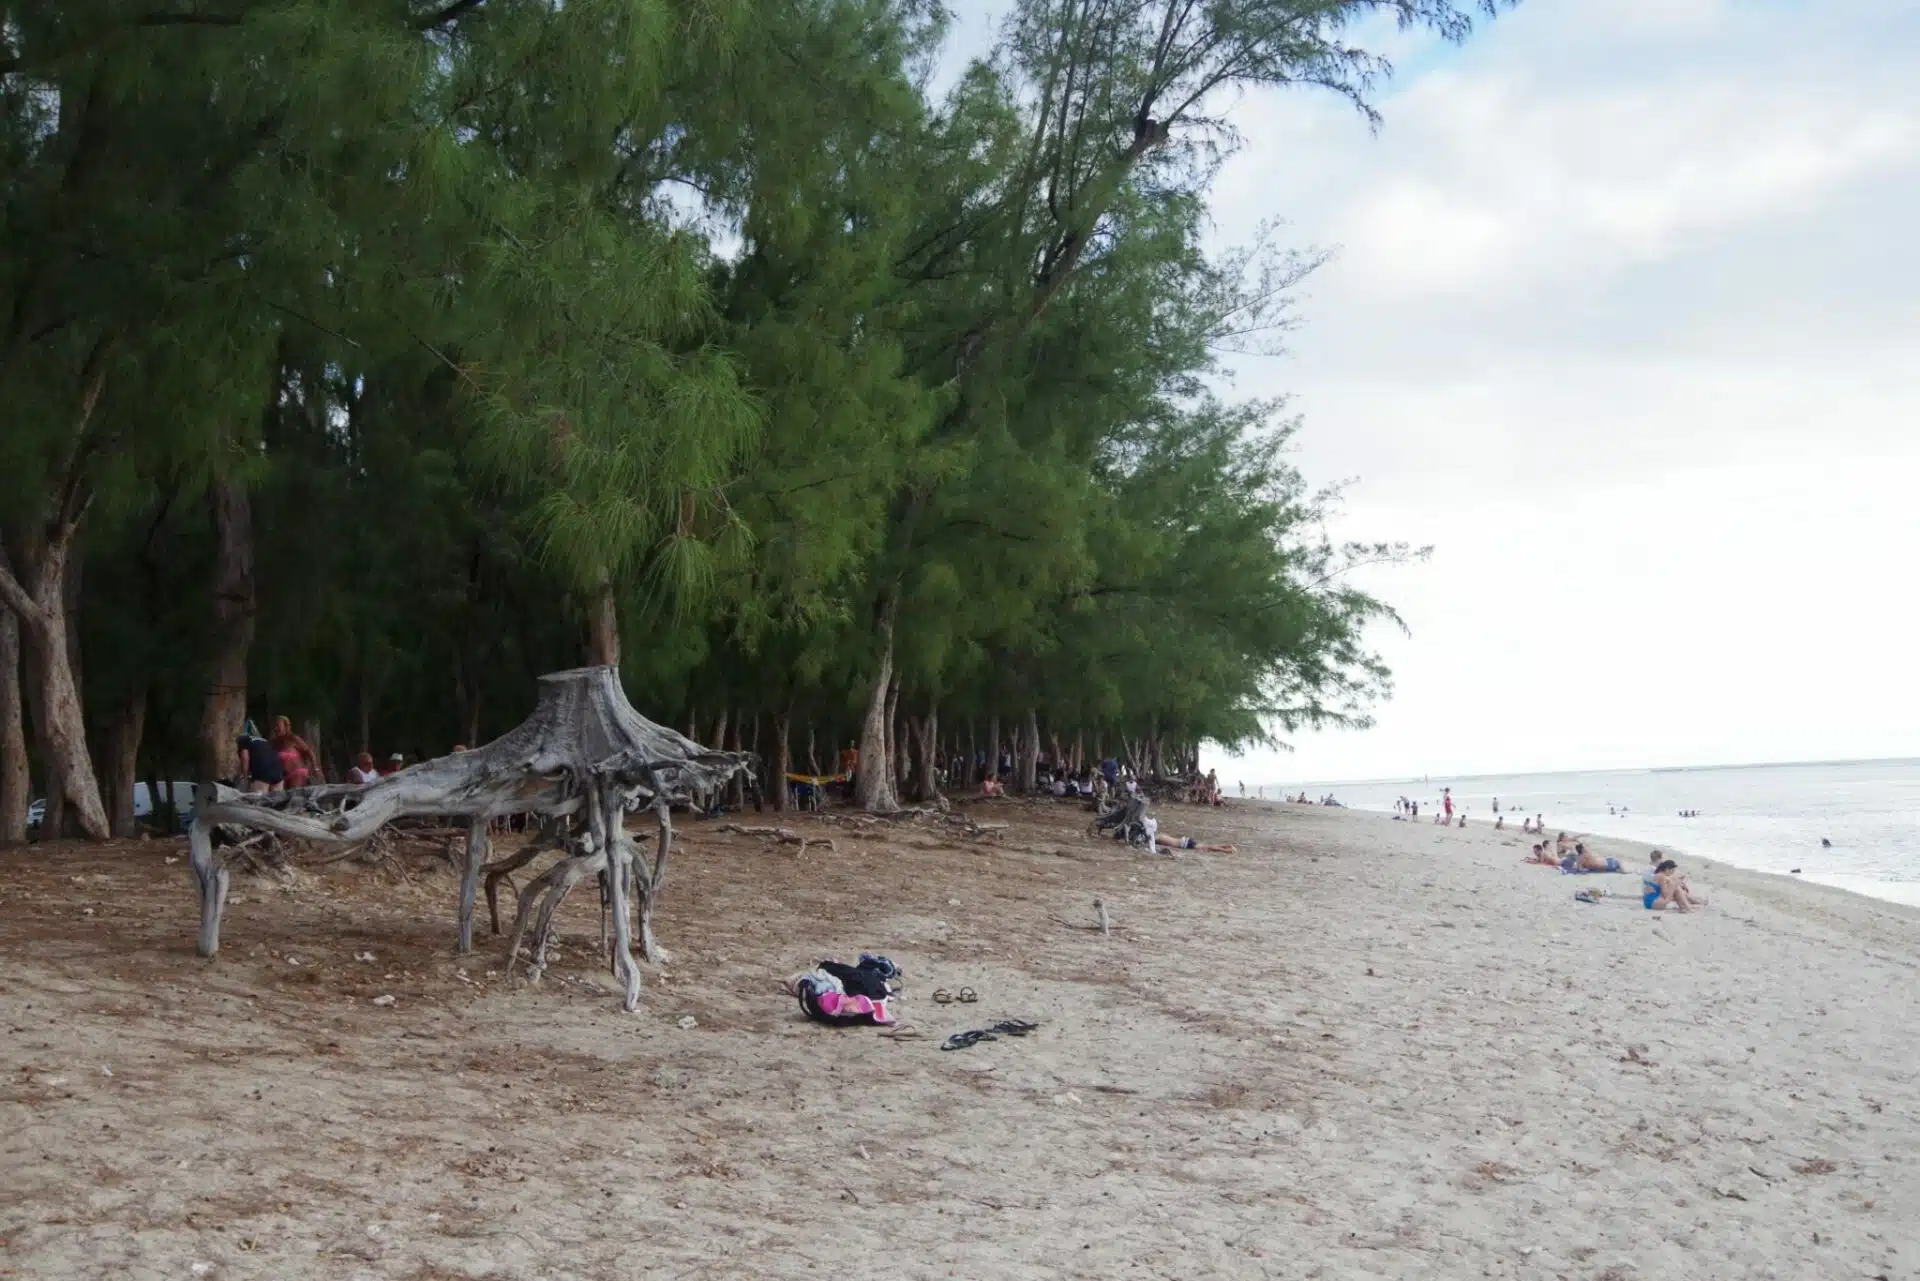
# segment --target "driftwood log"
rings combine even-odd
[[[811,845],[824,845],[828,850],[838,853],[837,845],[832,838],[806,837],[785,827],[744,825],[728,823],[718,826],[717,831],[765,838],[784,845],[796,845],[795,857],[803,857]]]
[[[393,820],[424,815],[465,821],[458,915],[458,949],[471,952],[473,912],[484,876],[495,930],[497,882],[547,849],[565,848],[570,856],[522,892],[515,947],[537,884],[548,897],[535,947],[544,956],[547,931],[564,890],[586,875],[602,874],[613,927],[613,970],[625,985],[627,1010],[637,1005],[641,978],[631,950],[636,933],[647,960],[659,956],[651,919],[664,880],[672,841],[671,806],[714,791],[749,769],[750,754],[710,750],[641,716],[628,702],[613,667],[599,666],[543,675],[536,709],[521,725],[484,747],[420,763],[369,785],[322,785],[280,793],[243,794],[213,782],[200,785],[190,837],[191,865],[201,901],[199,952],[214,957],[230,879],[225,859],[211,839],[214,826],[244,827],[308,841],[345,844],[364,841]],[[532,814],[543,820],[543,837],[533,847],[489,864],[491,821],[510,814]],[[657,846],[649,861],[624,829],[625,812],[652,808],[658,824]],[[562,818],[582,826],[576,838],[560,835]]]

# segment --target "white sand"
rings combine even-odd
[[[219,964],[196,961],[184,864],[162,866],[160,843],[112,854],[7,855],[0,904],[0,1277],[663,1277],[1912,1278],[1920,1275],[1919,915],[1901,907],[1719,867],[1692,872],[1712,906],[1695,916],[1656,918],[1629,899],[1638,878],[1575,878],[1519,864],[1522,837],[1309,809],[1239,804],[1224,815],[1167,806],[1164,828],[1240,840],[1240,854],[1148,860],[1078,835],[1084,815],[1006,803],[1018,825],[997,853],[896,832],[805,859],[694,831],[662,923],[677,962],[629,1017],[585,965],[591,894],[571,913],[571,954],[538,989],[500,980],[497,942],[464,960],[447,951],[451,881],[429,876],[382,902],[372,874],[338,868],[293,894],[243,884]],[[885,949],[909,970],[909,1015],[931,1034],[1014,1013],[1046,1020],[1038,1035],[956,1053],[804,1024],[773,986],[782,970],[865,946]],[[1099,894],[1120,927],[1111,939],[1053,921],[1090,921]],[[980,989],[979,1005],[934,1007],[933,987]],[[1621,899],[1581,906],[1573,889],[1610,884]],[[1638,866],[1645,851],[1599,842]]]

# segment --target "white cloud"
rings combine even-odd
[[[1851,0],[1822,7],[1616,0],[1576,5],[1528,2],[1455,54],[1402,59],[1417,70],[1381,101],[1388,125],[1375,140],[1335,105],[1292,94],[1250,102],[1237,120],[1252,145],[1223,175],[1215,208],[1224,239],[1279,213],[1304,241],[1343,248],[1303,300],[1307,322],[1290,360],[1243,362],[1241,391],[1291,390],[1307,417],[1299,461],[1312,479],[1360,476],[1342,532],[1438,543],[1435,561],[1373,584],[1402,609],[1415,635],[1381,638],[1400,687],[1370,733],[1304,736],[1294,757],[1237,763],[1232,776],[1274,780],[1920,752],[1920,674],[1907,656],[1920,608],[1898,575],[1920,559],[1909,479],[1920,470],[1920,244],[1919,31],[1910,5]]]

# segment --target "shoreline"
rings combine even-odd
[[[1713,870],[1723,878],[1754,877],[1761,883],[1796,885],[1831,894],[1840,894],[1897,910],[1908,919],[1920,920],[1920,880],[1883,882],[1910,891],[1912,898],[1879,893],[1854,885],[1837,885],[1805,875],[1768,870],[1696,852],[1679,842],[1653,842],[1637,838],[1616,836],[1592,829],[1547,824],[1555,835],[1562,830],[1594,847],[1605,846],[1612,856],[1621,857],[1617,850],[1629,850],[1635,855],[1631,861],[1636,873],[1652,849],[1659,849],[1689,866]],[[1390,811],[1357,806],[1324,807],[1249,797],[1229,800],[1288,809],[1340,813],[1394,821]],[[1480,831],[1492,836],[1530,840],[1535,839],[1513,827],[1496,832],[1484,817],[1476,817],[1467,832]],[[1425,815],[1414,826],[1431,826]]]

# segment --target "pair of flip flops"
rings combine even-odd
[[[935,990],[931,995],[931,999],[937,1004],[944,1005],[954,1003],[971,1004],[977,1002],[979,998],[977,992],[970,987],[962,987],[957,995],[949,992],[945,988]]]
[[[1041,1026],[1038,1022],[1018,1019],[1009,1019],[995,1023],[986,1028],[972,1029],[952,1034],[940,1045],[943,1052],[968,1048],[980,1042],[997,1040],[1002,1035],[1017,1037],[1025,1036]]]

